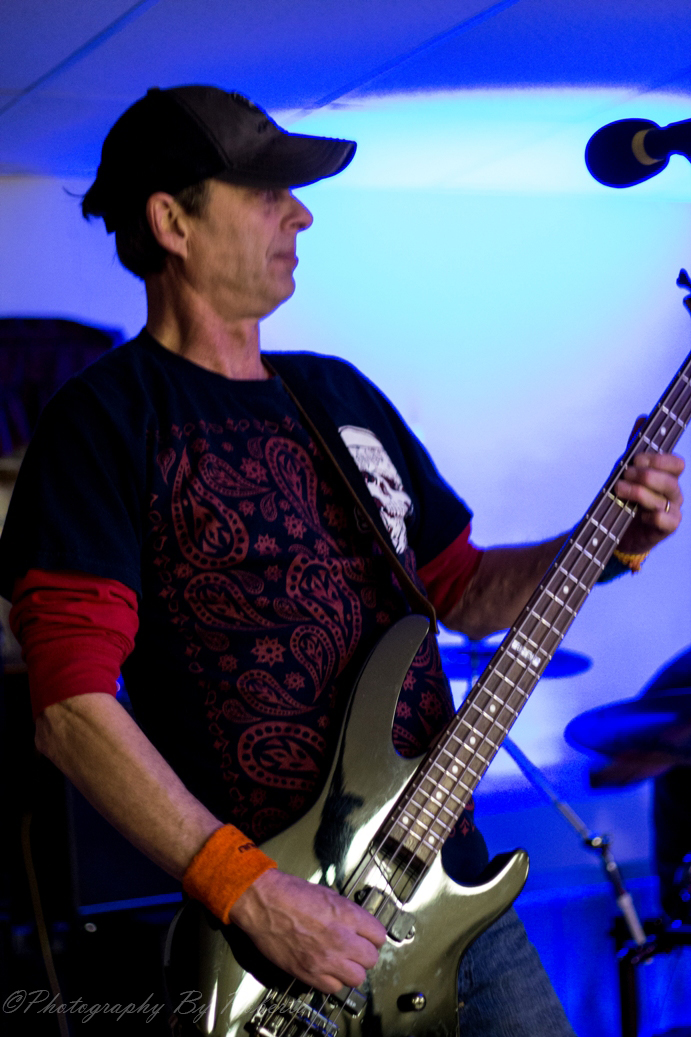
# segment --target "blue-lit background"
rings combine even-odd
[[[306,349],[347,357],[384,389],[429,449],[442,472],[474,510],[474,540],[481,545],[541,539],[575,525],[621,451],[637,415],[653,404],[691,346],[691,323],[674,282],[680,266],[691,265],[691,166],[678,157],[660,177],[625,192],[602,188],[588,177],[581,154],[591,133],[608,120],[634,115],[663,123],[691,116],[690,97],[661,91],[634,98],[626,88],[486,88],[363,97],[307,115],[296,109],[283,114],[296,130],[354,138],[360,145],[355,161],[342,176],[298,192],[316,220],[300,240],[296,295],[263,325],[265,348]],[[691,534],[688,527],[654,553],[639,576],[596,590],[568,636],[567,646],[591,656],[594,666],[582,676],[542,684],[515,728],[515,740],[573,801],[590,825],[613,834],[615,853],[635,887],[643,913],[657,910],[650,865],[647,785],[618,793],[590,793],[584,759],[563,743],[565,723],[586,708],[635,695],[657,668],[691,642]],[[556,814],[542,805],[508,757],[500,753],[478,796],[478,818],[493,852],[521,843],[530,851],[534,868],[523,901],[525,915],[580,1034],[613,1033],[618,1025],[613,959],[605,934],[612,909],[595,863]],[[82,222],[75,197],[90,183],[85,177],[15,176],[0,177],[0,311],[5,315],[61,315],[138,332],[146,314],[141,284],[120,269],[102,225]],[[648,1035],[688,1020],[689,962],[671,958],[646,971],[642,1031]],[[563,965],[573,951],[581,964],[570,970]]]

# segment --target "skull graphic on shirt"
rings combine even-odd
[[[396,553],[401,554],[407,547],[407,537],[405,519],[412,507],[412,500],[404,490],[402,481],[398,472],[381,442],[370,430],[353,426],[343,426],[338,429],[343,440],[368,486],[369,491],[377,503],[383,523],[390,535]]]

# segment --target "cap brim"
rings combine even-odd
[[[231,183],[248,186],[269,186],[289,188],[304,186],[338,174],[349,165],[355,153],[356,143],[352,141],[280,132],[275,136],[255,155],[250,163],[243,167],[239,166],[216,174],[216,178]]]

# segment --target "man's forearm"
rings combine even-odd
[[[48,707],[36,720],[36,746],[63,772],[92,804],[129,840],[161,867],[176,878],[181,879],[191,860],[221,823],[193,796],[116,699],[108,694],[97,693],[77,696]]]
[[[37,719],[36,746],[57,765],[103,815],[136,846],[177,879],[182,878],[192,860],[221,823],[195,799],[116,699],[106,693],[80,695],[47,708]],[[344,985],[357,986],[365,980],[365,970],[373,966],[387,934],[383,926],[364,909],[328,888],[273,870],[262,873],[234,903],[232,917],[273,963],[326,993],[335,993]]]
[[[568,536],[564,534],[554,539],[539,544],[487,549],[483,556],[477,570],[459,601],[450,612],[441,619],[445,626],[463,633],[473,639],[480,639],[494,632],[511,626],[537,586]]]

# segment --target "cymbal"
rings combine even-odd
[[[593,750],[605,755],[614,756],[627,752],[666,753],[682,762],[691,762],[691,687],[664,690],[661,694],[628,700],[586,711],[578,716],[567,725],[565,732],[566,742],[578,749]]]
[[[499,643],[492,644],[485,640],[480,641],[470,641],[460,644],[443,644],[439,645],[444,672],[449,679],[473,679],[480,675],[495,654]],[[575,675],[587,671],[592,665],[592,660],[583,654],[559,648],[543,672],[543,678],[561,678]]]
[[[567,742],[579,750],[593,750],[605,755],[618,757],[624,754],[649,754],[651,758],[656,754],[662,754],[681,763],[691,763],[691,649],[687,649],[675,657],[654,675],[637,698],[617,702],[584,712],[566,725],[565,736]]]

